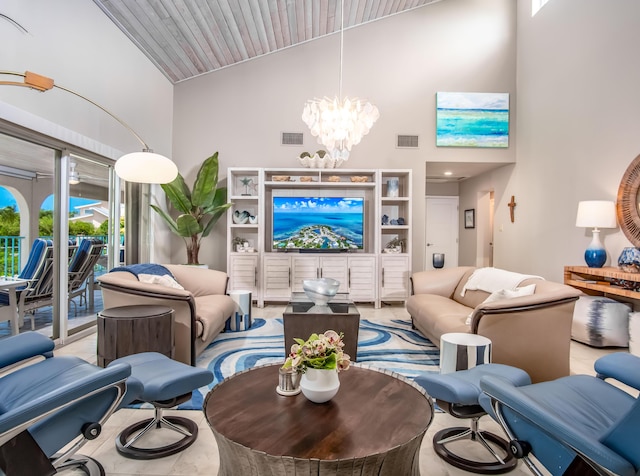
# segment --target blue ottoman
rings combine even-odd
[[[495,375],[509,380],[518,386],[531,384],[529,375],[521,369],[505,365],[488,363],[465,370],[444,374],[424,374],[415,378],[415,382],[423,387],[436,401],[439,406],[456,418],[471,419],[470,427],[455,427],[443,429],[435,434],[433,440],[434,449],[437,455],[452,465],[470,472],[485,474],[501,474],[512,470],[517,466],[517,461],[510,452],[508,443],[502,438],[492,433],[478,430],[478,421],[486,412],[479,402],[483,394],[480,385],[480,379],[486,375]],[[468,459],[447,449],[446,444],[464,438],[481,443],[494,457],[495,461],[490,462]],[[493,447],[501,448],[503,455],[499,455]]]
[[[124,362],[131,366],[131,375],[127,380],[127,390],[123,402],[123,406],[137,401],[151,403],[155,408],[154,418],[143,420],[128,427],[116,437],[117,452],[126,457],[136,459],[153,459],[171,455],[183,450],[195,442],[198,431],[197,424],[191,420],[183,417],[173,416],[164,417],[162,411],[166,408],[172,408],[190,399],[193,391],[212,382],[213,374],[209,370],[193,367],[171,359],[159,353],[147,352],[122,357],[111,362],[109,366]],[[166,446],[151,448],[134,447],[134,443],[152,429],[163,427],[182,433],[183,438]]]

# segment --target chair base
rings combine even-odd
[[[502,474],[512,471],[517,465],[517,461],[510,452],[508,443],[503,439],[496,435],[487,431],[479,431],[472,426],[471,428],[467,427],[455,427],[443,429],[435,434],[433,440],[433,446],[435,451],[438,456],[453,466],[473,473],[484,474]],[[480,461],[467,459],[449,450],[445,444],[464,438],[478,442],[490,452],[497,461],[492,462]],[[504,455],[498,455],[489,447],[488,442],[492,443],[501,449]]]
[[[154,418],[143,420],[128,427],[119,434],[116,439],[116,448],[119,454],[127,458],[144,460],[160,458],[175,454],[187,448],[193,444],[197,438],[198,430],[196,423],[189,419],[183,417],[171,416],[166,417],[162,416],[162,409],[156,406]],[[149,448],[142,448],[134,446],[134,443],[145,434],[154,428],[160,428],[163,427],[171,429],[183,435],[183,438],[173,443],[161,447]]]
[[[104,468],[97,460],[80,454],[75,454],[72,459],[66,461],[56,468],[56,474],[62,474],[69,470],[80,470],[88,476],[105,476],[106,474]]]

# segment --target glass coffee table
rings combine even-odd
[[[289,354],[291,345],[295,343],[294,338],[300,338],[305,340],[313,333],[321,334],[328,330],[333,330],[344,335],[343,343],[345,343],[344,352],[350,356],[352,361],[357,361],[357,347],[360,316],[359,311],[349,297],[348,293],[339,293],[326,305],[317,306],[308,298],[304,292],[294,292],[283,314],[285,345],[285,356]]]

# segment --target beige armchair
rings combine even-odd
[[[405,304],[414,326],[435,344],[439,346],[441,334],[452,332],[472,333],[482,335],[492,340],[493,362],[515,366],[528,372],[533,382],[552,380],[569,374],[571,327],[574,305],[581,293],[576,289],[559,283],[538,279],[524,279],[519,286],[536,284],[534,294],[484,303],[490,293],[479,290],[468,290],[463,294],[464,286],[476,268],[470,267],[458,267],[414,273],[411,278],[412,284],[412,294]]]
[[[163,285],[140,282],[136,275],[127,271],[113,271],[98,278],[102,291],[104,308],[141,304],[164,305],[175,310],[175,359],[194,366],[196,358],[224,328],[225,322],[234,313],[235,305],[231,298],[225,294],[228,278],[225,272],[185,265],[164,265],[173,275],[175,279],[184,289],[178,289]]]

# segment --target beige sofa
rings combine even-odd
[[[482,303],[491,293],[479,290],[468,290],[462,295],[463,288],[476,268],[470,267],[457,267],[416,273],[411,277],[412,294],[407,301],[406,306],[415,327],[435,344],[439,346],[441,334],[454,332],[473,333],[485,336],[492,340],[493,362],[515,366],[528,372],[534,382],[550,380],[569,374],[569,357],[573,308],[581,292],[564,284],[531,278],[522,281],[518,287],[536,283],[535,293],[531,295],[499,300],[489,303]]]
[[[182,290],[163,285],[140,282],[135,274],[125,271],[113,271],[99,277],[105,309],[115,307],[140,304],[164,305],[175,310],[175,359],[194,366],[196,358],[224,328],[225,323],[235,310],[235,305],[231,298],[225,294],[228,278],[225,272],[185,265],[164,265],[173,275],[175,279],[184,289]]]

